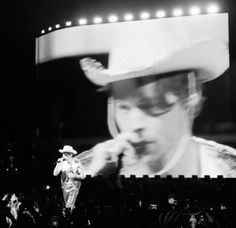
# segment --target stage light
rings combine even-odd
[[[51,31],[52,29],[52,27],[50,27],[49,26],[48,31]]]
[[[133,15],[131,14],[126,14],[124,17],[125,22],[126,21],[130,21],[133,20]]]
[[[41,30],[41,34],[44,34],[45,32],[45,30]]]
[[[191,15],[195,15],[200,14],[201,11],[199,7],[194,7],[190,8],[190,13]]]
[[[57,28],[60,28],[60,24],[56,24],[55,27],[55,28],[59,29]]]
[[[140,18],[143,19],[148,19],[150,16],[151,15],[147,12],[143,12],[140,14]]]
[[[46,185],[45,188],[47,190],[51,189],[50,188],[50,185]]]
[[[182,16],[183,12],[182,10],[178,8],[179,9],[174,9],[173,11],[173,15],[176,16]]]
[[[166,15],[165,11],[161,10],[160,10],[156,12],[156,17],[161,18],[165,17]]]
[[[82,18],[78,20],[79,25],[86,25],[87,23],[87,19],[83,18]]]
[[[109,22],[114,23],[112,22],[117,22],[118,21],[118,17],[115,15],[110,15],[108,19]]]
[[[100,17],[95,17],[93,21],[94,21],[95,25],[96,24],[102,23],[102,18]]]
[[[217,13],[219,10],[218,6],[216,5],[210,5],[207,10],[208,13]]]
[[[70,21],[68,21],[64,24],[67,26],[71,26],[72,24],[72,22]]]

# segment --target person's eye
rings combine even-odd
[[[141,109],[149,115],[155,117],[161,116],[164,115],[170,111],[170,108],[162,108],[152,105],[150,105],[146,103],[146,104],[141,107]]]
[[[126,104],[118,104],[117,107],[119,110],[124,111],[129,111],[130,107]]]
[[[146,111],[149,115],[157,117],[160,116],[164,115],[170,111],[170,109],[161,109],[163,110],[152,108],[154,109],[150,109]]]
[[[171,110],[171,106],[170,106],[163,104],[158,103],[155,101],[142,101],[144,102],[140,102],[139,107],[141,109],[146,113],[151,116],[156,117],[164,115],[170,111]]]

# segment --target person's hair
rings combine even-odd
[[[168,103],[169,101],[168,96],[171,94],[177,97],[177,98],[184,106],[188,107],[188,108],[193,111],[190,112],[192,116],[190,117],[194,118],[200,114],[205,98],[204,98],[202,93],[203,87],[203,85],[199,78],[195,76],[195,73],[190,71],[182,71],[178,72],[172,72],[164,75],[160,75],[158,78],[159,82],[157,84],[159,91],[164,91],[162,92],[165,102]]]

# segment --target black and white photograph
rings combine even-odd
[[[128,227],[195,228],[201,227],[236,228],[236,37],[236,4],[232,1],[188,0],[142,0],[112,1],[98,0],[44,1],[4,2],[2,41],[2,67],[0,130],[0,173],[1,177],[0,198],[0,227],[111,227],[124,228]]]

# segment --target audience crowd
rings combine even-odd
[[[236,181],[232,179],[225,179],[220,177],[213,179],[209,177],[201,178],[194,177],[190,178],[179,177],[175,178],[168,176],[164,178],[157,176],[153,178],[146,177],[140,178],[133,176],[126,178],[122,176],[100,177],[92,178],[88,175],[84,180],[77,199],[75,208],[72,212],[64,207],[64,203],[60,186],[55,184],[38,186],[29,186],[22,191],[12,189],[1,191],[0,212],[0,228],[10,227],[14,228],[23,227],[58,227],[62,228],[71,227],[103,227],[124,228],[133,227],[137,228],[145,227],[149,228],[154,227],[168,228],[172,227],[181,228],[192,228],[209,227],[214,228],[227,227],[231,228],[236,227],[236,220],[235,216],[236,208]]]

